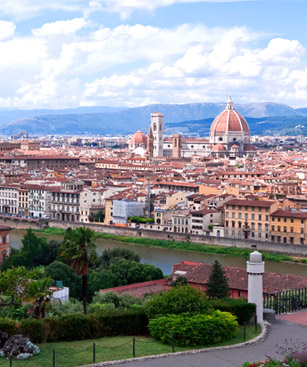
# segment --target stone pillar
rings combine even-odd
[[[257,319],[258,323],[263,323],[263,284],[264,262],[262,259],[262,254],[257,251],[252,252],[250,255],[250,259],[247,263],[248,283],[248,302],[256,304],[257,308]]]

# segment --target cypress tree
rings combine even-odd
[[[216,260],[213,264],[209,279],[206,285],[206,293],[209,298],[225,298],[229,297],[229,290],[228,281],[224,271],[221,264]]]

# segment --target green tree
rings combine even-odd
[[[87,282],[90,264],[94,264],[97,260],[97,255],[94,242],[97,237],[95,232],[88,228],[83,227],[79,227],[74,230],[68,229],[67,230],[64,237],[64,241],[61,247],[61,255],[65,258],[71,262],[71,267],[76,273],[82,277],[82,294],[83,308],[85,315],[87,312],[87,306],[86,302],[87,292]]]
[[[196,314],[200,313],[208,308],[207,302],[205,297],[198,291],[191,287],[192,286],[186,285],[188,286],[181,286],[175,287],[171,289],[166,292],[153,297],[153,298],[146,303],[145,308],[146,313],[149,319],[170,314],[179,314],[183,313]]]
[[[27,294],[25,298],[26,301],[30,301],[33,305],[33,314],[40,319],[45,318],[45,312],[46,306],[50,301],[50,296],[52,295],[52,291],[48,288],[51,286],[51,278],[43,278],[35,281],[30,281],[27,288]]]
[[[97,266],[104,268],[109,268],[110,265],[122,259],[131,260],[139,263],[140,261],[140,256],[136,254],[132,251],[128,249],[120,248],[116,248],[112,249],[109,249],[105,250],[99,258],[97,264]]]
[[[224,271],[221,264],[216,260],[213,264],[209,279],[206,285],[206,293],[209,298],[225,298],[229,297],[229,290],[228,281]]]
[[[53,240],[48,243],[45,237],[40,237],[36,236],[32,229],[28,229],[22,240],[22,247],[18,250],[16,249],[12,249],[11,254],[1,265],[1,270],[5,270],[14,267],[24,266],[28,269],[31,269],[37,266],[43,265],[45,266],[51,263],[57,258],[59,250],[59,243]]]
[[[87,298],[89,302],[97,291],[104,289],[112,288],[114,284],[114,277],[111,271],[107,270],[93,270],[89,272],[88,281],[88,293]]]
[[[144,264],[140,264],[134,261],[123,259],[121,259],[116,262],[112,264],[109,268],[114,277],[114,286],[118,286],[131,284],[158,279],[162,279],[163,275],[162,271],[158,268],[152,265]]]
[[[48,265],[45,269],[45,275],[51,278],[55,281],[61,281],[65,287],[69,287],[70,297],[81,299],[82,290],[81,281],[81,277],[76,274],[68,265],[60,261],[55,261]]]

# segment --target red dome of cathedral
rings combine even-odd
[[[240,133],[240,132],[248,134],[250,133],[248,125],[246,121],[243,116],[234,110],[233,103],[230,97],[227,103],[226,109],[217,116],[214,120],[211,126],[210,131],[210,135],[219,134],[217,135],[225,134],[231,132],[236,133]]]
[[[145,146],[147,142],[147,138],[145,134],[140,131],[137,131],[130,139],[129,145],[130,144],[145,144]]]
[[[212,151],[215,152],[219,152],[226,151],[226,148],[221,144],[217,144],[213,146]]]

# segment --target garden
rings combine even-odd
[[[36,362],[46,366],[52,359],[57,367],[90,363],[94,360],[99,361],[161,353],[237,343],[255,337],[262,329],[256,325],[246,325],[255,313],[255,305],[243,300],[230,299],[227,280],[220,264],[215,261],[207,287],[207,293],[203,294],[188,285],[185,278],[179,278],[173,282],[169,282],[169,291],[156,295],[148,295],[141,299],[136,298],[128,294],[117,294],[112,292],[98,293],[103,289],[163,278],[162,271],[154,266],[140,263],[139,257],[129,250],[120,249],[106,250],[98,257],[95,248],[96,234],[89,229],[82,227],[73,230],[67,230],[62,243],[54,241],[49,242],[43,237],[38,237],[29,229],[23,239],[23,246],[18,250],[12,250],[12,255],[1,264],[0,285],[0,329],[2,333],[0,340],[0,347],[4,350],[11,337],[21,334],[30,341],[38,345],[40,351],[28,361],[22,361],[24,366],[35,366]],[[53,298],[50,287],[60,282],[70,289],[71,300],[63,302]],[[17,350],[13,358],[24,353]],[[66,360],[74,352],[76,356]],[[20,364],[19,360],[14,360],[14,364]],[[121,353],[114,352],[120,347]]]

